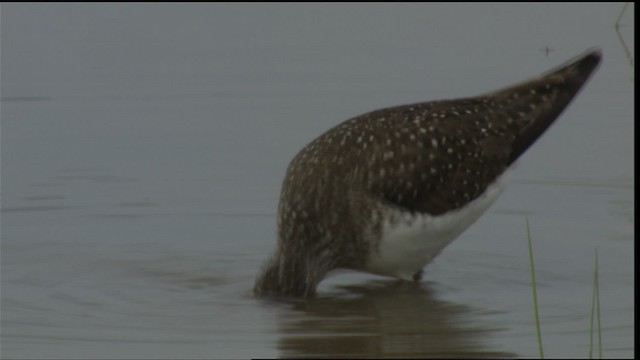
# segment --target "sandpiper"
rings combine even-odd
[[[278,209],[278,243],[276,251],[256,280],[254,291],[257,295],[278,296],[312,296],[319,283],[330,270],[344,268],[415,281],[421,278],[423,268],[453,240],[472,224],[496,199],[503,187],[505,171],[540,137],[574,98],[600,63],[600,50],[591,50],[561,66],[522,83],[475,97],[417,103],[376,110],[347,120],[324,133],[301,150],[290,163],[284,179]]]

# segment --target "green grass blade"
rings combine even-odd
[[[598,271],[598,254],[596,248],[595,253],[595,265],[593,283],[592,301],[591,308],[590,329],[589,352],[589,359],[593,359],[593,343],[594,321],[594,316],[597,320],[598,348],[598,353],[600,360],[602,357],[602,344],[601,333],[600,310],[599,292]]]
[[[597,329],[598,337],[598,346],[599,358],[602,359],[602,347],[601,330],[600,311],[599,288],[599,278],[598,253],[596,247],[595,252],[595,276],[594,280],[595,282],[596,304]]]
[[[535,276],[532,245],[528,217],[525,217],[528,242],[529,256],[530,262],[531,282],[533,298],[534,312],[536,327],[538,345],[540,356],[544,360],[544,355],[541,334],[539,317],[537,299],[536,283]]]
[[[592,300],[591,307],[590,326],[589,335],[590,333],[589,344],[589,348],[588,359],[593,359],[593,335],[595,306],[596,291],[595,288],[595,275],[594,278],[594,282],[592,288]]]

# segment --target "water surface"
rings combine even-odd
[[[594,254],[599,251],[603,356],[633,358],[634,278],[633,72],[623,46],[633,46],[634,17],[630,9],[623,16],[619,34],[613,27],[623,4],[374,4],[256,5],[180,4],[2,4],[1,192],[2,356],[8,358],[237,358],[260,357],[537,357],[524,218],[531,224],[545,355],[555,357],[587,357]],[[602,48],[605,61],[588,86],[550,131],[521,159],[508,188],[495,205],[426,269],[424,281],[414,284],[348,271],[324,280],[315,299],[283,301],[255,299],[250,292],[253,280],[275,245],[275,211],[282,177],[290,159],[305,143],[340,121],[380,107],[425,100],[474,95],[534,76],[596,45]]]

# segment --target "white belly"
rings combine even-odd
[[[447,246],[451,242],[479,218],[499,196],[503,189],[506,173],[498,178],[482,195],[463,207],[438,216],[424,215],[415,215],[395,209],[389,209],[384,216],[380,241],[377,248],[371,250],[365,270],[372,273],[409,280]]]

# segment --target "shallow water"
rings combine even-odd
[[[537,357],[526,235],[525,217],[531,225],[545,356],[586,357],[588,352],[594,253],[598,249],[603,356],[633,358],[634,278],[633,71],[613,26],[622,4],[534,5],[221,5],[2,5],[1,191],[1,348],[3,358],[99,358],[400,357]],[[256,300],[250,292],[254,278],[275,245],[275,210],[282,176],[289,160],[309,140],[344,119],[380,107],[423,100],[472,95],[531,77],[595,45],[602,47],[605,60],[591,82],[553,128],[522,158],[504,194],[487,213],[425,269],[424,281],[414,284],[353,272],[335,274],[322,283],[314,300]],[[622,18],[621,36],[632,47],[634,18],[630,10]]]

